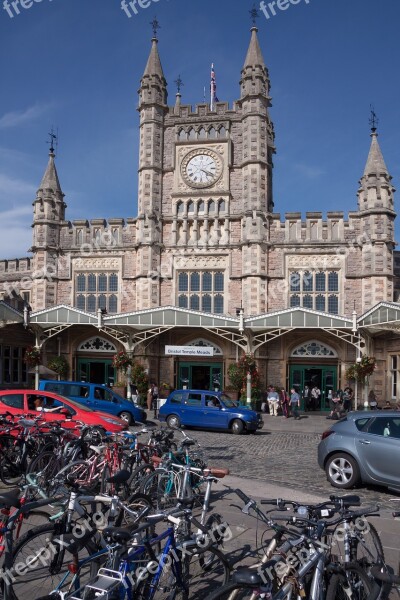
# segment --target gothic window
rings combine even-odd
[[[216,138],[216,131],[213,126],[209,130],[208,136],[211,140],[212,139]]]
[[[86,307],[86,305],[85,296],[82,294],[78,294],[76,300],[76,307],[80,310],[81,310],[85,311]]]
[[[189,201],[187,210],[188,214],[193,214],[194,212],[194,203],[191,201]]]
[[[178,273],[178,287],[177,302],[179,307],[184,308],[190,308],[194,310],[201,310],[204,312],[220,314],[224,312],[224,274],[221,272],[212,272],[210,271],[200,272],[195,271],[190,273],[184,272]]]
[[[317,292],[325,292],[326,286],[326,274],[323,272],[318,272],[315,277],[316,281],[316,288],[315,288]]]
[[[86,276],[83,274],[81,274],[77,276],[77,291],[80,292],[85,292],[86,290]]]
[[[328,291],[331,292],[337,292],[338,290],[338,273],[334,271],[330,271],[328,275]]]
[[[98,278],[98,291],[101,292],[106,292],[107,290],[107,275],[105,274],[100,274]],[[106,308],[105,305],[104,308]]]
[[[190,298],[190,308],[193,310],[200,310],[200,299],[199,295],[195,294],[192,294]]]
[[[328,298],[328,312],[332,314],[338,314],[338,296],[336,295],[330,295]]]
[[[206,137],[206,132],[204,128],[200,128],[199,132],[198,133],[198,138],[201,139],[205,139]]]
[[[290,290],[291,292],[295,292],[300,291],[300,274],[297,272],[292,272],[290,276]]]
[[[179,132],[179,141],[186,141],[187,139],[187,135],[184,129],[181,129]]]
[[[83,242],[83,231],[80,229],[79,228],[76,232],[76,244],[77,246],[81,246]]]
[[[118,244],[119,240],[119,232],[118,228],[113,228],[112,231],[112,237],[115,243]]]
[[[315,307],[317,311],[325,311],[326,309],[326,300],[324,295],[320,294],[316,296]]]
[[[109,297],[109,305],[108,312],[111,313],[117,313],[118,309],[118,300],[116,295],[112,294]]]
[[[309,294],[303,296],[303,306],[304,308],[313,309],[313,299],[311,295]]]
[[[215,212],[215,202],[211,200],[208,205],[208,212],[210,213]]]
[[[198,203],[198,214],[204,213],[204,208],[205,210],[204,206],[205,207],[203,199],[202,201],[201,199]]]
[[[222,127],[219,130],[219,137],[224,138],[226,137],[226,130],[224,126],[220,126]]]
[[[90,312],[96,312],[96,296],[92,294],[90,294],[87,298],[87,311]]]
[[[118,290],[118,278],[117,274],[111,274],[109,277],[109,290],[107,291],[113,292],[117,292]]]
[[[92,274],[89,274],[88,277],[88,286],[87,291],[90,292],[95,292],[97,291],[96,278],[97,280],[96,275]]]
[[[292,294],[290,298],[290,307],[299,307],[300,305],[300,296],[296,294]]]
[[[98,298],[98,308],[106,310],[107,308],[107,298],[105,294],[100,294]]]
[[[218,205],[218,209],[219,213],[225,212],[226,208],[225,210],[225,202],[224,200],[220,200]]]
[[[179,215],[183,215],[184,211],[184,204],[182,202],[178,202],[177,207],[177,214]]]
[[[196,133],[194,129],[192,127],[189,131],[188,139],[191,140],[195,140],[196,138]]]
[[[334,358],[338,356],[334,349],[326,345],[316,341],[310,341],[312,342],[307,342],[297,347],[292,351],[291,356],[294,357],[329,357]]]
[[[303,292],[312,292],[313,290],[313,276],[311,272],[309,271],[305,271],[307,272],[304,272],[302,277],[303,281]]]
[[[179,292],[189,291],[188,282],[188,274],[186,273],[180,273],[179,275],[178,282],[178,286]]]

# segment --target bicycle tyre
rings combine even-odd
[[[150,474],[155,470],[153,466],[149,464],[145,463],[138,466],[133,470],[127,484],[132,493],[136,493],[140,491],[141,485],[145,477],[146,477]]]
[[[354,600],[370,600],[373,584],[365,571],[357,564],[347,564],[342,573],[336,573],[331,576],[328,583],[326,595],[326,600],[349,600],[349,598],[354,598]]]
[[[137,526],[143,517],[143,510],[147,508],[149,509],[148,515],[154,512],[154,505],[150,497],[144,494],[137,493],[130,496],[124,503],[124,505],[131,510],[137,512],[137,517],[132,516],[122,509],[120,511],[116,518],[115,525],[118,527],[126,527],[128,528]]]
[[[145,478],[144,478],[140,487],[140,493],[150,496],[155,505],[158,510],[165,510],[176,505],[179,494],[180,482],[179,475],[172,471],[157,468]]]
[[[48,495],[51,480],[58,474],[62,466],[60,458],[52,451],[47,451],[39,454],[31,461],[27,472],[30,474],[35,474],[37,483],[42,490]]]
[[[0,437],[1,450],[0,475],[1,481],[8,487],[12,487],[18,484],[21,480],[23,476],[22,461],[22,445],[14,443],[17,442],[13,436],[4,436],[6,435]]]
[[[207,595],[207,600],[250,600],[254,594],[258,594],[254,597],[259,597],[258,589],[245,584],[241,584],[230,582],[223,586],[218,590]]]
[[[66,546],[63,563],[58,573],[50,573],[49,567],[56,551],[57,546],[54,542],[62,535],[54,523],[48,523],[26,532],[16,543],[12,555],[12,565],[9,570],[12,576],[11,587],[13,600],[23,600],[48,594],[57,587],[68,570],[67,565],[77,557],[81,559],[94,553],[97,549],[93,542],[86,542],[77,554],[69,552]],[[83,582],[87,581],[96,574],[99,567],[98,561],[89,562],[83,570]],[[19,570],[20,574],[15,571],[16,565],[25,565],[25,571]],[[65,582],[64,590],[69,585]]]

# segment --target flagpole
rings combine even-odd
[[[212,62],[211,67],[211,77],[210,94],[211,98],[210,99],[210,110],[213,111],[213,100],[214,94],[213,85],[212,74],[214,69],[214,65]]]

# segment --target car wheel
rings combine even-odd
[[[232,423],[231,428],[233,433],[237,435],[240,435],[244,430],[244,426],[243,422],[239,419],[235,419]]]
[[[169,415],[166,420],[168,427],[175,429],[179,428],[181,424],[180,419],[175,415]]]
[[[353,487],[360,481],[360,473],[358,465],[354,458],[344,453],[338,453],[331,456],[328,460],[325,468],[328,481],[335,487],[345,489]]]
[[[119,416],[122,420],[126,421],[128,425],[131,425],[133,420],[131,413],[127,411],[124,411],[120,413]]]

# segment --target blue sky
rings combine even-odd
[[[149,23],[156,14],[161,24],[159,50],[169,89],[169,103],[174,103],[175,81],[180,73],[183,80],[183,103],[203,102],[203,86],[209,87],[210,62],[215,62],[219,100],[231,103],[239,96],[239,78],[249,41],[251,0],[152,0],[149,7],[128,18],[118,0],[36,0],[11,18],[0,2],[0,259],[26,255],[31,242],[32,202],[47,163],[47,134],[52,125],[59,129],[58,171],[68,207],[67,219],[136,216],[137,208],[138,120],[137,91],[150,48],[151,28]],[[272,82],[273,107],[271,113],[275,125],[277,150],[274,173],[274,196],[276,212],[328,210],[356,210],[356,192],[369,150],[369,107],[372,102],[380,118],[379,129],[381,147],[395,186],[400,180],[399,42],[400,2],[396,0],[303,0],[258,21],[260,41]]]

